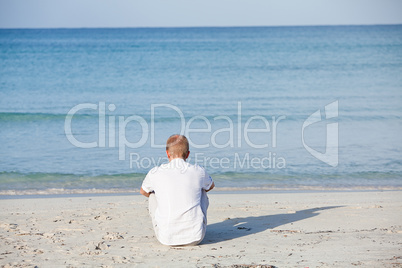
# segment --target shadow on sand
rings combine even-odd
[[[286,224],[295,222],[319,215],[319,211],[337,208],[342,206],[327,206],[329,207],[324,207],[301,210],[291,214],[287,213],[285,214],[267,215],[265,216],[249,217],[228,219],[222,222],[207,225],[207,232],[202,244],[210,244],[233,239],[249,235],[254,234]]]

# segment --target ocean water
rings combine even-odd
[[[402,25],[383,26],[261,27],[227,28],[169,28],[0,30],[0,194],[129,192],[137,191],[146,173],[154,166],[167,162],[163,144],[171,134],[182,133],[190,138],[190,162],[204,166],[214,179],[219,189],[401,189],[402,183]]]

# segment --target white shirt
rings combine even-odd
[[[193,165],[186,162],[180,158],[176,158],[168,163],[154,168],[150,170],[143,182],[142,189],[148,193],[154,191],[157,202],[157,207],[155,213],[155,222],[158,228],[158,239],[162,244],[169,245],[181,245],[190,243],[202,239],[202,232],[205,219],[201,207],[201,194],[203,190],[209,190],[213,182],[211,178],[203,168],[197,165]]]

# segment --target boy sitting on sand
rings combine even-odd
[[[173,135],[167,140],[166,151],[169,163],[154,168],[150,170],[143,182],[140,191],[141,194],[149,198],[149,212],[157,239],[164,245],[196,245],[202,241],[206,233],[207,217],[207,210],[209,201],[206,193],[214,188],[214,183],[211,178],[202,167],[185,162],[189,155],[189,144],[187,138],[182,135]]]

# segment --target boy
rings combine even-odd
[[[153,168],[147,175],[143,182],[140,193],[149,198],[149,211],[156,236],[160,243],[171,246],[186,245],[196,245],[201,242],[205,235],[207,222],[207,210],[209,203],[208,198],[206,193],[214,188],[214,183],[211,178],[202,167],[185,162],[189,155],[189,144],[187,138],[182,135],[173,135],[167,140],[166,151],[169,163]]]

